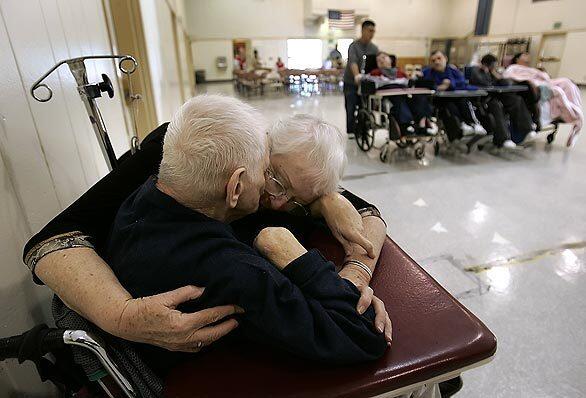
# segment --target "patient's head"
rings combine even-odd
[[[430,62],[431,68],[439,72],[443,72],[446,68],[447,64],[447,57],[441,51],[437,50],[431,54],[430,58]]]
[[[382,51],[377,54],[376,60],[377,62],[377,68],[382,69],[387,69],[393,67],[392,62],[390,56],[386,53]]]
[[[163,146],[163,158],[160,166],[158,182],[163,191],[170,194],[181,203],[223,221],[230,221],[257,210],[260,196],[264,189],[264,176],[268,163],[268,150],[265,130],[261,116],[255,109],[235,98],[216,95],[200,95],[189,100],[175,113],[168,127]]]
[[[497,58],[493,55],[489,53],[489,54],[484,55],[481,60],[481,65],[486,68],[486,69],[491,70],[495,69],[497,64]]]
[[[511,61],[511,64],[517,64],[525,66],[530,66],[530,54],[526,52],[521,52],[523,53],[518,53],[514,55]]]
[[[340,130],[318,118],[308,115],[295,115],[274,124],[269,130],[268,136],[270,151],[270,172],[267,176],[266,193],[262,198],[264,206],[275,209],[288,210],[293,209],[297,204],[308,205],[322,195],[335,191],[344,171],[347,161],[346,152],[346,137]]]

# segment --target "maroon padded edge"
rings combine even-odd
[[[484,324],[447,292],[403,251],[395,242],[388,238],[383,247],[380,260],[374,275],[372,285],[378,297],[385,302],[393,323],[393,346],[382,358],[374,362],[345,367],[334,367],[312,363],[261,347],[252,345],[222,347],[203,353],[172,371],[166,381],[165,397],[219,397],[232,395],[242,397],[362,397],[380,394],[431,379],[440,375],[469,366],[491,357],[496,352],[496,338]],[[329,258],[339,265],[343,255],[341,247],[328,238],[318,234],[311,240]]]

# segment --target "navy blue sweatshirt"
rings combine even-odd
[[[427,80],[433,80],[437,86],[441,85],[444,79],[449,79],[451,83],[447,91],[462,90],[476,90],[477,87],[469,85],[466,81],[465,77],[459,69],[453,65],[448,64],[443,72],[437,71],[430,67],[423,68],[423,78]]]
[[[307,359],[342,364],[372,360],[382,356],[386,347],[384,336],[373,331],[374,312],[371,306],[363,316],[355,312],[360,293],[353,284],[339,277],[332,263],[328,261],[316,250],[311,250],[292,262],[281,272],[252,248],[238,239],[230,226],[185,207],[156,188],[156,179],[152,176],[123,203],[116,216],[106,253],[106,259],[124,287],[135,297],[157,294],[190,284],[206,287],[204,295],[189,307],[190,311],[219,305],[236,304],[245,310],[240,321],[239,331],[248,339],[282,349]],[[174,354],[166,350],[138,345],[148,364],[158,370],[172,364]]]

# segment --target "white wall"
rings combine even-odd
[[[211,81],[232,78],[231,68],[226,71],[219,71],[215,66],[215,57],[226,56],[231,66],[232,56],[231,39],[246,38],[251,40],[253,48],[257,48],[262,61],[266,65],[272,67],[278,55],[286,62],[286,39],[291,38],[320,38],[326,40],[334,40],[340,38],[355,38],[359,32],[343,32],[329,33],[326,24],[317,25],[315,16],[309,21],[303,16],[308,13],[303,8],[322,9],[324,13],[327,8],[347,8],[351,5],[360,12],[368,12],[377,24],[377,32],[374,41],[378,46],[401,56],[425,56],[428,51],[429,37],[446,36],[446,26],[450,26],[454,34],[467,34],[474,24],[462,16],[474,7],[475,0],[393,0],[391,7],[388,0],[365,0],[360,2],[345,0],[185,0],[186,27],[191,37],[195,69],[206,69],[206,78]],[[455,16],[462,17],[453,28],[452,23],[446,24],[446,18],[455,18],[449,11],[449,7],[452,2],[462,5],[463,10]],[[324,57],[328,54],[324,50]]]
[[[553,24],[561,21],[560,31],[567,31],[564,54],[560,63],[558,75],[568,77],[580,83],[586,83],[586,78],[583,67],[586,57],[583,50],[586,28],[586,0],[565,0],[547,1],[534,3],[530,0],[495,0],[489,33],[489,35],[505,35],[510,37],[521,36],[528,36],[532,37],[531,54],[534,61],[536,60],[542,37],[541,33],[553,31]]]
[[[572,79],[576,82],[582,84],[586,84],[586,69],[584,66],[585,57],[584,56],[584,45],[586,42],[586,32],[573,32],[567,34],[563,56],[559,71],[559,76],[567,77]]]
[[[251,38],[300,37],[304,35],[303,14],[303,2],[299,0],[185,0],[186,28],[192,39],[200,40],[204,39]]]
[[[387,0],[367,0],[370,4],[370,17],[377,23],[376,30],[376,38],[398,37],[419,38],[424,38],[442,36],[443,28],[447,15],[446,11],[449,0],[436,0],[432,1],[424,0],[398,0],[390,2]]]
[[[147,52],[157,118],[159,123],[169,121],[173,114],[182,104],[180,84],[181,80],[177,68],[177,59],[175,51],[173,33],[172,14],[166,1],[160,0],[140,0],[140,5],[147,48]]]
[[[48,289],[34,286],[21,260],[22,248],[26,240],[62,209],[74,200],[105,173],[107,169],[83,106],[76,91],[76,84],[66,65],[46,81],[54,89],[53,99],[46,103],[36,102],[29,94],[28,90],[34,81],[59,60],[82,55],[111,53],[101,0],[1,0],[0,5],[0,117],[0,230],[0,249],[2,260],[0,264],[0,337],[20,333],[37,323],[50,321],[48,314]],[[42,385],[30,366],[24,367],[9,362],[0,366],[0,396],[9,396],[14,392],[47,396],[49,392],[47,384]],[[98,100],[117,154],[129,149],[122,105],[120,98]],[[87,62],[90,81],[95,81],[99,73],[106,73],[112,78],[117,95],[119,91],[114,65],[110,62]]]
[[[232,79],[232,69],[233,59],[232,40],[227,39],[221,40],[212,40],[192,41],[192,50],[195,71],[202,69],[206,71],[206,79],[210,81],[219,80],[227,80]],[[217,56],[223,56],[227,58],[228,67],[222,70],[217,68],[215,62]]]
[[[441,28],[442,35],[449,37],[465,37],[474,33],[478,3],[478,0],[449,0],[446,8],[447,12]]]
[[[562,22],[561,30],[586,29],[586,1],[582,0],[561,0],[537,2],[535,3],[530,0],[494,0],[493,12],[489,34],[494,35],[499,34],[522,33],[537,33],[553,30],[553,24],[556,22]]]

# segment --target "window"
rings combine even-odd
[[[338,50],[342,55],[343,60],[347,62],[348,54],[348,49],[350,45],[354,40],[345,38],[343,39],[338,39],[337,42],[337,46]]]
[[[304,69],[321,68],[323,63],[322,46],[322,40],[318,39],[287,39],[287,55],[288,59],[287,66],[291,69]]]

